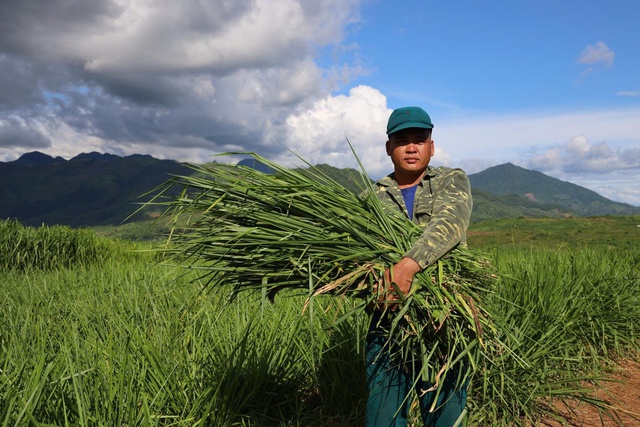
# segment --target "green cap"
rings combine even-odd
[[[387,126],[387,133],[388,135],[407,128],[419,128],[432,129],[434,126],[431,121],[430,117],[422,108],[413,106],[399,108],[394,110],[389,118]]]

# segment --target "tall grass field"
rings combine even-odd
[[[288,292],[279,293],[273,304],[259,292],[242,294],[230,301],[222,275],[218,286],[205,286],[197,268],[187,269],[165,264],[151,248],[153,244],[97,236],[93,231],[55,227],[27,228],[13,221],[0,222],[0,426],[362,426],[366,394],[363,346],[369,318],[364,314],[343,317],[357,301],[320,295],[304,308],[307,296]],[[498,277],[486,303],[494,317],[509,351],[484,360],[471,382],[468,426],[532,425],[552,411],[551,399],[575,397],[608,412],[608,403],[592,399],[583,381],[603,381],[618,358],[638,355],[640,326],[640,251],[636,245],[589,244],[585,246],[547,244],[541,236],[528,245],[470,239],[471,248],[488,253]]]

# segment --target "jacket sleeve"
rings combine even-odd
[[[452,169],[440,179],[434,179],[433,208],[430,221],[424,226],[424,231],[411,248],[405,255],[418,263],[422,270],[435,262],[461,242],[466,240],[466,232],[470,221],[472,206],[471,187],[467,176],[461,169]]]

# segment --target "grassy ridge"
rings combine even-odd
[[[167,425],[344,426],[361,424],[365,397],[362,349],[367,317],[352,317],[335,325],[350,301],[325,298],[315,299],[304,314],[300,313],[304,297],[285,295],[274,304],[265,303],[260,295],[246,295],[229,305],[224,292],[200,293],[204,283],[197,281],[198,272],[159,265],[150,253],[129,252],[138,246],[118,241],[99,263],[72,263],[70,267],[47,270],[1,270],[0,351],[0,425]],[[627,250],[608,244],[572,248],[567,245],[534,245],[530,242],[522,247],[513,244],[488,250],[501,276],[490,304],[516,354],[501,354],[486,362],[482,375],[473,379],[470,403],[470,425],[503,425],[529,422],[545,412],[544,399],[553,396],[581,395],[580,385],[572,380],[588,376],[603,376],[614,357],[637,351],[640,322],[640,254],[637,249]]]

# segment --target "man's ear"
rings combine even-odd
[[[435,144],[433,140],[432,139],[431,146],[431,156],[434,156],[435,152]]]
[[[391,141],[387,140],[385,145],[386,149],[386,152],[389,157],[391,154],[390,142]]]

